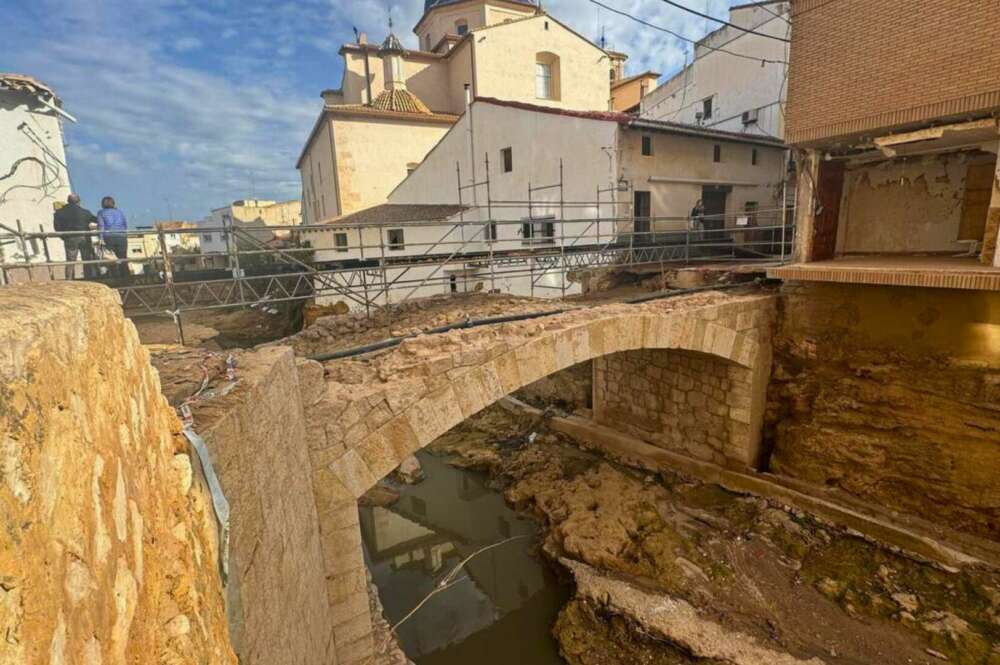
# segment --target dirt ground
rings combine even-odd
[[[247,307],[185,312],[182,319],[186,346],[204,348],[215,351],[237,348],[246,348],[283,338],[299,330],[301,318],[301,305],[294,303],[280,303],[267,308]],[[144,344],[178,344],[177,329],[171,317],[167,315],[136,317],[132,319]]]
[[[310,355],[347,349],[380,341],[389,338],[424,332],[431,329],[468,320],[548,311],[573,306],[559,300],[475,293],[425,298],[373,311],[370,318],[363,312],[321,317],[311,326],[279,342],[293,347],[298,355]]]
[[[618,465],[580,449],[574,442],[547,430],[543,421],[494,406],[439,439],[430,448],[458,465],[486,470],[511,503],[536,517],[546,529],[542,552],[556,565],[561,557],[591,566],[600,573],[667,602],[690,603],[699,615],[742,639],[807,662],[838,664],[1000,664],[1000,574],[987,571],[947,572],[879,546],[780,505],[667,473],[656,476]],[[637,618],[612,609],[613,603],[579,595],[564,608],[554,629],[566,661],[575,664],[738,662],[713,657]]]

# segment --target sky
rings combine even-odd
[[[387,17],[392,14],[396,33],[410,48],[418,45],[411,29],[421,15],[424,0],[0,0],[0,25],[5,26],[0,52],[0,70],[32,75],[52,86],[79,123],[66,123],[66,145],[72,183],[88,207],[96,208],[102,195],[112,195],[136,227],[158,219],[201,219],[213,209],[240,198],[298,199],[301,189],[295,161],[322,105],[320,90],[340,87],[342,61],[336,52],[343,43],[353,40],[353,26],[368,34],[371,41],[381,41],[387,32]],[[543,0],[546,11],[585,36],[597,41],[603,26],[608,48],[628,52],[627,74],[653,69],[667,77],[683,65],[692,45],[602,9],[587,0]],[[672,7],[659,0],[601,0],[605,4],[696,40],[719,25]],[[737,0],[681,0],[688,6],[721,18]]]

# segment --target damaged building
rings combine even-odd
[[[770,276],[785,279],[782,320],[777,331],[774,376],[770,389],[772,470],[895,510],[912,513],[983,537],[996,537],[1000,417],[1000,258],[996,253],[1000,200],[997,172],[1000,100],[1000,8],[994,3],[884,3],[801,1],[792,4],[795,27],[792,44],[786,138],[799,156],[796,263],[768,270]]]

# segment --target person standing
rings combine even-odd
[[[97,223],[101,236],[101,240],[114,254],[118,260],[113,269],[109,271],[111,275],[126,278],[130,275],[127,259],[127,221],[123,212],[116,207],[115,200],[110,196],[105,196],[102,200],[102,209],[97,215]]]
[[[80,205],[81,200],[79,194],[71,193],[67,199],[67,204],[59,209],[54,214],[53,223],[55,231],[62,233],[75,233],[89,231],[92,224],[96,222],[96,218],[91,212]],[[64,247],[67,264],[65,268],[65,280],[74,280],[77,257],[84,261],[91,261],[96,258],[93,249],[90,236],[84,234],[61,236]],[[96,264],[84,263],[83,270],[84,279],[93,279],[97,274]]]
[[[690,214],[691,225],[691,229],[694,230],[700,231],[704,229],[705,208],[701,199],[698,199]]]

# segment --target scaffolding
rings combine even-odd
[[[117,289],[127,315],[169,314],[183,337],[183,312],[317,299],[340,300],[369,315],[379,306],[387,309],[391,326],[391,306],[431,294],[479,291],[565,297],[580,284],[571,272],[679,267],[707,263],[784,263],[794,242],[794,213],[787,204],[770,209],[719,215],[701,225],[686,217],[634,217],[630,183],[620,182],[597,188],[593,200],[567,200],[563,162],[559,162],[558,181],[527,184],[524,200],[493,199],[489,157],[485,157],[483,179],[464,183],[461,165],[456,163],[458,213],[446,219],[294,226],[249,226],[233,222],[172,232],[159,228],[128,231],[129,247],[156,248],[120,258],[97,254],[95,259],[70,263],[51,260],[49,244],[72,236],[98,239],[98,232],[27,232],[18,221],[14,227],[0,223],[0,284],[58,279],[68,265],[90,265],[99,275],[92,279]],[[221,234],[225,250],[177,253],[170,247],[165,234]],[[119,265],[128,266],[128,277],[114,276]]]

